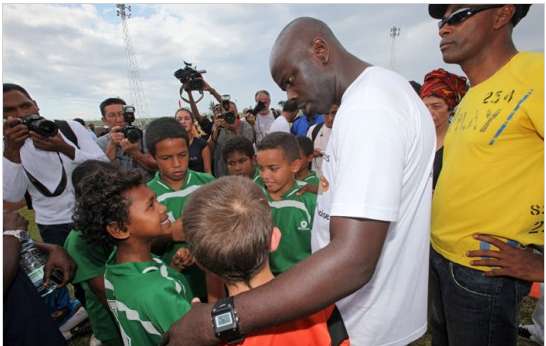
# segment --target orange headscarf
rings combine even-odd
[[[429,96],[434,96],[443,99],[451,110],[458,104],[468,89],[466,82],[466,78],[448,72],[440,68],[432,71],[425,75],[424,81],[420,91],[420,97],[423,98]]]

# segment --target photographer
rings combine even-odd
[[[254,129],[256,134],[256,143],[258,143],[269,133],[269,129],[277,116],[270,107],[271,102],[270,93],[266,90],[258,90],[255,95],[255,100],[257,104],[254,109],[255,121]]]
[[[213,154],[214,168],[214,174],[217,178],[227,174],[227,168],[222,156],[222,151],[225,144],[228,140],[236,136],[243,136],[253,142],[254,140],[254,133],[252,127],[246,122],[241,120],[237,111],[237,108],[234,102],[227,100],[223,100],[220,104],[215,106],[214,111],[214,121],[212,133],[209,140],[209,145],[210,149]]]
[[[27,189],[31,197],[37,225],[44,242],[63,246],[66,237],[72,228],[72,214],[74,206],[74,190],[69,177],[74,167],[89,159],[97,159],[106,160],[105,155],[91,138],[85,128],[75,121],[51,122],[39,117],[39,109],[37,103],[32,99],[27,91],[19,85],[3,83],[4,146],[3,173],[3,186],[4,200],[10,202],[18,202],[22,200]],[[41,129],[43,125],[54,126],[59,125],[59,131],[53,131],[45,136]],[[26,122],[32,114],[36,121]]]
[[[127,120],[128,116],[134,118],[134,113],[130,114],[124,111],[125,101],[119,98],[109,98],[100,103],[100,109],[102,116],[102,120],[109,129],[109,133],[97,139],[97,144],[105,153],[110,160],[124,169],[129,170],[138,170],[146,177],[150,177],[152,172],[158,169],[155,160],[146,151],[143,141],[142,132],[133,126],[128,129],[135,134],[140,131],[139,138],[132,141],[126,136],[127,130],[130,125]]]

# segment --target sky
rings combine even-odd
[[[162,4],[131,4],[132,16],[127,22],[130,41],[139,70],[142,97],[135,101],[129,82],[129,66],[121,22],[113,4],[2,4],[2,63],[3,81],[19,84],[26,88],[39,105],[41,115],[51,119],[68,119],[79,117],[88,120],[100,119],[99,103],[107,97],[121,97],[131,104],[140,105],[136,112],[137,116],[173,116],[179,105],[180,82],[173,76],[174,71],[182,67],[185,60],[208,72],[203,76],[221,94],[229,94],[240,110],[253,104],[256,90],[265,89],[271,93],[273,106],[287,97],[272,80],[269,70],[269,56],[274,40],[285,25],[295,18],[302,16],[316,17],[327,23],[341,42],[351,53],[371,64],[392,68],[409,80],[415,80],[421,83],[426,72],[439,67],[458,74],[464,74],[457,65],[444,65],[438,46],[437,21],[429,17],[426,4]],[[519,50],[544,51],[544,4],[535,4],[514,30],[514,42]],[[207,94],[198,105],[201,112],[207,112],[212,97]],[[400,35],[393,41],[389,36],[389,29],[394,25],[400,28]]]

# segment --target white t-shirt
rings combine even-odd
[[[256,135],[256,143],[259,143],[266,135],[267,134],[270,127],[274,121],[275,119],[274,115],[270,109],[269,111],[266,115],[258,114],[256,116],[256,121],[254,127]]]
[[[281,132],[290,133],[290,127],[289,123],[285,117],[281,115],[281,116],[277,117],[271,125],[267,133],[277,132]]]
[[[321,153],[325,151],[328,142],[330,137],[331,132],[331,128],[328,128],[326,125],[322,124],[317,134],[313,143],[314,150],[320,150]],[[320,176],[322,176],[322,157],[314,157],[312,163],[312,169]],[[313,140],[312,136],[313,132],[318,125],[316,124],[309,128],[307,133],[307,137]]]
[[[406,345],[425,333],[427,325],[427,301],[432,170],[436,142],[434,126],[429,113],[408,82],[395,73],[380,67],[369,67],[345,90],[323,161],[322,172],[328,183],[328,188],[320,187],[312,232],[312,248],[315,252],[330,242],[329,221],[331,216],[338,216],[389,221],[390,225],[379,260],[371,280],[356,292],[336,302],[344,320],[352,345]]]

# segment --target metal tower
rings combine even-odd
[[[400,34],[400,28],[395,25],[393,25],[390,29],[390,31],[389,36],[390,36],[392,40],[391,45],[391,50],[389,67],[393,70],[395,69],[395,43],[396,39]]]
[[[132,98],[131,102],[136,108],[136,113],[141,117],[150,115],[148,111],[148,106],[143,89],[140,77],[140,71],[129,33],[128,26],[128,20],[131,16],[131,6],[123,4],[116,4],[117,9],[116,14],[121,18],[123,37],[128,63],[128,72],[129,88]]]

